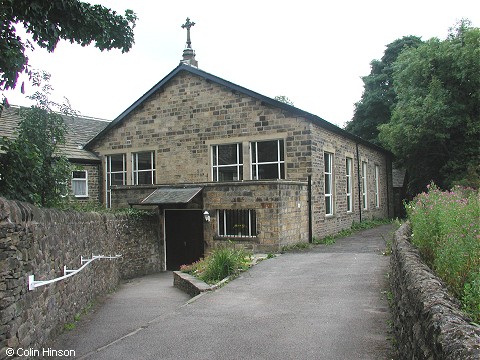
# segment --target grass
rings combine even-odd
[[[296,251],[308,249],[312,246],[311,245],[310,243],[303,242],[300,242],[296,243],[283,246],[281,251],[284,252],[292,251]]]
[[[391,223],[391,219],[371,219],[373,220],[368,220],[360,222],[353,221],[350,229],[345,229],[335,234],[329,235],[320,239],[314,239],[312,243],[317,244],[331,245],[335,243],[337,239],[346,237],[351,235],[359,231],[373,228],[382,225],[386,224]]]
[[[74,315],[74,317],[73,321],[68,323],[64,325],[64,329],[68,331],[75,329],[76,325],[76,323],[80,320],[82,316],[88,314],[92,309],[94,305],[94,301],[90,301],[82,310]]]
[[[367,220],[359,223],[354,221],[352,224],[351,228],[342,230],[338,233],[329,235],[319,239],[315,237],[313,240],[313,245],[330,245],[335,244],[336,240],[342,238],[349,236],[357,232],[362,230],[369,229],[382,225],[392,223],[392,220],[388,219],[373,219],[371,220]],[[308,249],[312,246],[312,244],[303,242],[282,246],[282,252],[293,251],[299,251],[303,250]],[[387,254],[388,250],[384,253]]]
[[[251,255],[246,252],[242,249],[237,249],[226,247],[222,247],[213,250],[208,256],[190,265],[183,265],[180,267],[180,271],[193,275],[205,282],[209,284],[214,284],[230,276],[234,276],[249,268],[251,259]]]
[[[480,204],[478,191],[457,187],[450,191],[441,191],[434,184],[430,184],[426,193],[419,194],[413,201],[406,205],[407,214],[412,226],[412,242],[418,249],[423,259],[446,284],[449,291],[461,301],[463,310],[476,322],[480,322]]]

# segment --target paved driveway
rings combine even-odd
[[[202,295],[187,303],[189,297],[172,287],[172,273],[165,273],[134,280],[124,285],[93,313],[83,319],[76,330],[65,333],[54,346],[58,349],[75,349],[77,359],[326,359],[389,359],[388,321],[390,316],[385,293],[387,284],[388,257],[381,255],[385,247],[385,239],[393,233],[393,226],[388,225],[360,232],[353,236],[339,240],[333,245],[316,247],[307,251],[286,254],[262,262],[219,290]]]

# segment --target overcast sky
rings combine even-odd
[[[377,0],[349,1],[278,0],[208,1],[191,0],[173,1],[141,0],[137,1],[117,0],[90,0],[123,13],[128,8],[134,10],[139,18],[135,31],[135,44],[129,53],[123,54],[117,50],[101,52],[93,47],[82,48],[78,45],[61,42],[54,53],[50,54],[39,48],[29,55],[31,67],[51,72],[56,97],[68,97],[74,109],[85,115],[113,120],[179,64],[186,41],[186,31],[180,27],[188,16],[196,24],[191,31],[192,46],[201,69],[236,84],[270,97],[284,95],[291,99],[295,106],[341,126],[352,117],[355,102],[360,99],[363,89],[361,77],[369,74],[371,60],[381,58],[386,45],[403,36],[416,35],[425,40],[434,37],[445,39],[449,30],[460,18],[469,18],[476,27],[480,26],[480,0],[405,0],[399,1]],[[14,91],[4,92],[11,104],[28,105],[18,86]],[[27,96],[33,88],[26,86]]]

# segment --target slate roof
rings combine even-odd
[[[66,143],[62,150],[69,160],[74,161],[98,162],[100,159],[93,153],[87,150],[83,149],[83,146],[105,128],[109,123],[109,121],[89,117],[79,116],[74,118],[68,117],[64,117],[65,122],[68,130],[66,137]],[[16,137],[16,130],[21,119],[19,112],[20,108],[17,106],[11,106],[8,108],[4,108],[0,115],[0,137],[6,137],[11,139]]]
[[[106,127],[101,132],[85,145],[86,148],[91,148],[95,142],[111,129],[121,124],[126,117],[156,92],[161,89],[173,78],[181,71],[185,71],[196,75],[207,80],[226,87],[232,91],[242,93],[273,107],[279,108],[289,112],[295,115],[303,117],[325,129],[357,142],[391,155],[390,152],[357,136],[352,134],[345,130],[317,116],[295,107],[273,99],[240,86],[194,67],[181,63],[178,66],[136,101]]]

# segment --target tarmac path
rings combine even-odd
[[[386,297],[390,257],[383,255],[386,239],[392,236],[394,229],[392,225],[384,225],[377,228],[358,232],[352,236],[337,240],[333,245],[320,245],[307,250],[287,253],[272,259],[264,260],[222,288],[199,296],[190,301],[188,296],[173,286],[173,275],[169,272],[139,278],[125,283],[92,312],[80,320],[76,328],[61,335],[52,348],[75,350],[75,359],[169,359],[230,359],[321,359],[332,360],[391,359],[392,352],[389,331],[390,312]]]

